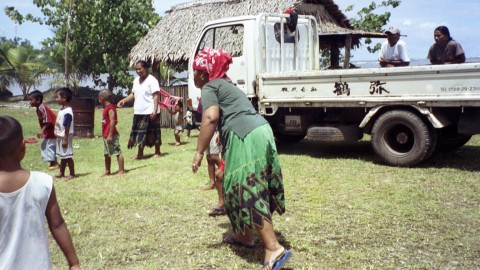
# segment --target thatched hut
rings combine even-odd
[[[166,12],[165,17],[158,23],[156,27],[148,32],[131,51],[130,60],[132,64],[139,60],[145,60],[154,64],[161,62],[181,70],[187,69],[189,55],[204,24],[208,21],[228,17],[246,15],[255,15],[263,12],[274,13],[281,13],[287,9],[294,8],[300,15],[313,15],[318,22],[321,39],[320,49],[330,48],[332,57],[332,65],[338,66],[338,53],[341,47],[347,47],[346,54],[348,58],[350,48],[359,45],[359,38],[368,34],[354,30],[345,16],[333,0],[199,0],[174,6]]]

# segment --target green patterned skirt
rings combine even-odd
[[[254,226],[262,229],[264,220],[271,223],[272,221],[272,213],[276,211],[280,214],[285,213],[285,201],[282,175],[275,143],[272,131],[268,123],[254,129],[243,139],[239,138],[234,132],[230,132],[228,143],[229,144],[225,154],[225,161],[226,165],[223,184],[225,204],[225,208],[235,233],[243,235],[246,228],[253,230]]]

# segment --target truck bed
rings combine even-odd
[[[266,73],[258,76],[258,92],[260,104],[280,103],[284,106],[302,107],[335,106],[353,107],[364,106],[369,107],[387,103],[404,104],[412,104],[428,106],[480,106],[480,63],[465,63],[467,64],[414,66],[390,68],[365,68],[330,70]]]

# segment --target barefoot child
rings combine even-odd
[[[55,114],[48,106],[43,103],[43,95],[40,91],[36,90],[29,94],[30,105],[36,108],[36,112],[38,117],[39,123],[41,130],[37,135],[38,138],[43,138],[43,141],[41,145],[41,156],[43,161],[50,163],[48,169],[50,170],[57,169],[59,166],[56,159],[56,137],[54,133],[54,129],[56,118]]]
[[[175,115],[175,129],[174,133],[175,139],[175,146],[177,146],[181,145],[180,139],[180,135],[183,131],[184,120],[183,115],[183,104],[181,100],[179,100],[176,105],[174,109],[175,110],[169,110],[170,113]]]
[[[56,155],[61,159],[60,168],[60,173],[55,177],[60,178],[65,177],[65,171],[67,164],[69,169],[70,174],[66,179],[71,179],[75,177],[74,163],[73,158],[73,137],[74,125],[73,112],[70,103],[73,95],[70,89],[65,87],[59,89],[55,92],[56,96],[56,100],[58,104],[62,106],[58,114],[55,125],[56,145]]]
[[[112,97],[112,91],[106,89],[99,92],[99,101],[103,107],[102,118],[102,135],[104,143],[105,171],[104,176],[111,175],[111,156],[116,154],[119,168],[118,174],[125,174],[124,165],[124,160],[123,156],[121,152],[119,138],[119,133],[116,127],[117,123],[118,123],[116,109],[115,105],[111,103]]]
[[[0,125],[3,130],[0,134],[0,185],[0,269],[51,269],[51,266],[47,234],[45,228],[45,216],[51,233],[66,258],[71,270],[80,270],[79,262],[70,234],[61,214],[57,199],[52,177],[42,172],[30,171],[22,169],[21,162],[25,154],[26,149],[23,141],[22,128],[19,122],[10,116],[0,116]]]
[[[222,185],[223,181],[224,160],[221,159],[220,155],[222,151],[222,146],[219,131],[215,131],[210,143],[209,147],[206,151],[207,157],[207,167],[210,180],[210,183],[208,187],[212,189],[215,188],[217,192],[218,196],[218,204],[210,209],[208,213],[210,217],[211,216],[225,215],[225,214]],[[218,167],[218,169],[215,168]]]

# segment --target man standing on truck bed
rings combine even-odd
[[[402,40],[400,40],[400,30],[394,27],[390,27],[385,33],[388,40],[383,43],[381,48],[381,52],[378,60],[381,67],[386,67],[407,66],[410,64],[410,60],[406,43]]]

